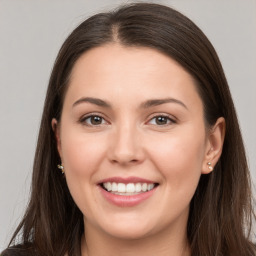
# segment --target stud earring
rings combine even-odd
[[[57,167],[61,170],[62,174],[66,173],[64,171],[64,166],[63,168],[62,164],[58,164]]]
[[[213,169],[212,165],[211,167],[211,162],[208,162],[207,164],[209,169],[212,171]]]

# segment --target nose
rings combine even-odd
[[[113,163],[117,163],[121,165],[126,165],[137,164],[143,162],[144,158],[144,154],[143,147],[140,134],[137,127],[130,124],[124,124],[121,126],[116,128],[113,132],[110,139],[109,156],[110,161]]]

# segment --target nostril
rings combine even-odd
[[[141,162],[137,159],[132,159],[128,157],[119,157],[117,158],[118,157],[111,159],[111,162],[115,164],[127,165],[131,164],[135,164]]]

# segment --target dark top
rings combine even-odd
[[[6,250],[2,252],[1,255],[2,256],[22,256],[20,254],[15,252],[16,251]]]
[[[36,255],[34,251],[30,246],[26,248],[25,248],[22,246],[17,245],[17,246],[10,247],[2,252],[0,255],[1,256],[34,256]]]
[[[8,250],[3,251],[1,254],[1,256],[22,256],[25,255],[23,256],[27,255],[23,253],[21,254],[22,253],[15,251],[17,250],[6,249]]]

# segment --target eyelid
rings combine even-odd
[[[153,113],[155,114],[151,114],[147,119],[148,121],[145,123],[147,124],[153,119],[159,117],[163,117],[168,118],[171,122],[171,124],[159,125],[157,126],[164,126],[162,127],[177,123],[177,118],[176,118],[172,115],[165,113]]]
[[[80,118],[79,118],[78,122],[88,126],[96,127],[97,125],[98,127],[103,125],[110,124],[110,123],[106,117],[105,116],[105,115],[99,112],[92,112],[84,115]],[[152,113],[147,119],[146,124],[149,124],[150,121],[155,118],[160,117],[165,117],[169,119],[171,123],[172,124],[159,125],[157,126],[162,126],[162,127],[170,125],[177,123],[177,118],[172,115],[165,113]],[[106,123],[107,124],[92,125],[86,124],[85,120],[93,116],[98,116],[102,118]],[[154,125],[153,123],[152,125]]]
[[[96,116],[100,117],[101,118],[108,124],[110,123],[105,116],[106,115],[101,114],[103,113],[95,112],[90,112],[92,113],[88,113],[84,115],[80,118],[79,118],[78,122],[90,127],[93,127],[105,125],[105,124],[96,125],[92,125],[86,124],[85,120],[91,117]]]

